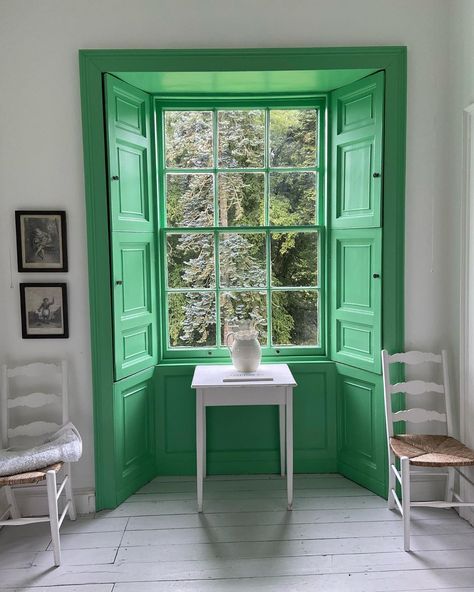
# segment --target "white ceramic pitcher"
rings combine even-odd
[[[226,339],[226,344],[230,353],[234,367],[241,372],[253,372],[257,370],[261,360],[261,348],[257,337],[259,333],[254,329],[246,328],[241,330],[229,333]],[[233,342],[231,347],[229,344],[229,338],[233,336]]]

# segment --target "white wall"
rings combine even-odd
[[[449,9],[456,3],[439,0],[305,0],[169,0],[43,0],[39,3],[26,0],[0,0],[0,70],[1,74],[0,147],[0,298],[1,322],[0,359],[15,360],[65,356],[73,363],[71,416],[83,434],[86,443],[84,459],[75,468],[76,487],[93,487],[92,408],[86,260],[86,247],[79,89],[78,48],[171,48],[372,45],[408,45],[409,70],[407,180],[406,345],[438,349],[442,344],[456,352],[458,328],[456,312],[458,295],[445,278],[454,285],[458,272],[455,259],[457,234],[447,234],[457,223],[459,192],[450,190],[452,161],[445,145],[450,94],[446,77],[450,68],[448,47]],[[66,341],[23,341],[20,336],[18,281],[43,278],[29,274],[21,276],[15,271],[13,213],[15,208],[65,208],[68,214],[70,272],[54,279],[67,279],[70,291],[70,339]]]
[[[474,2],[470,0],[463,0],[456,3],[456,8],[451,15],[450,24],[450,34],[452,41],[450,52],[450,66],[449,73],[451,110],[447,151],[449,151],[452,168],[452,181],[451,185],[452,195],[457,196],[462,194],[464,176],[466,172],[463,168],[462,140],[463,128],[463,110],[474,103]],[[456,224],[463,225],[466,232],[466,247],[463,259],[457,252],[452,256],[455,261],[463,260],[464,264],[469,266],[469,277],[464,290],[464,302],[468,302],[467,314],[461,318],[462,336],[466,338],[468,348],[464,355],[465,375],[467,379],[462,385],[466,391],[460,393],[465,397],[464,405],[461,401],[462,419],[465,429],[461,432],[468,446],[474,447],[474,276],[473,272],[474,266],[474,125],[471,120],[471,154],[465,156],[471,161],[470,180],[470,187],[466,187],[465,201],[469,202],[469,226],[459,219],[457,210],[451,212],[454,216],[453,232],[456,228]],[[474,499],[474,487],[466,486],[463,492],[466,499]],[[462,514],[474,524],[474,511],[466,508]],[[472,481],[474,481],[474,469],[464,469]],[[466,269],[461,269],[461,275],[464,276]],[[456,241],[453,246],[460,247]],[[464,306],[460,312],[463,316]]]

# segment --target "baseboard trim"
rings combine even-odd
[[[412,501],[437,500],[444,499],[446,478],[444,475],[434,473],[428,476],[426,475],[418,475],[414,472],[410,475],[411,487],[411,497]]]
[[[35,487],[21,486],[14,489],[16,497],[22,516],[39,516],[48,514],[47,496],[45,487],[36,485]],[[78,514],[83,515],[90,514],[95,512],[95,490],[86,488],[74,489],[74,498],[76,506],[76,510]]]

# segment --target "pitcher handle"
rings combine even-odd
[[[230,332],[229,334],[228,332],[225,342],[227,347],[229,351],[231,358],[232,356],[232,351],[229,345],[229,338],[232,336],[234,336],[234,332]]]

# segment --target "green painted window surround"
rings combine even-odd
[[[287,358],[296,359],[301,356],[324,356],[326,352],[326,322],[327,317],[326,278],[327,233],[326,228],[326,154],[327,98],[325,94],[303,96],[221,97],[208,97],[200,99],[187,97],[178,98],[154,97],[154,118],[156,126],[156,149],[158,200],[158,213],[160,268],[161,332],[160,339],[163,360],[175,361],[191,359],[228,360],[228,352],[221,340],[220,329],[220,294],[227,291],[265,292],[268,326],[262,346],[262,358]],[[224,171],[234,173],[262,172],[266,176],[273,172],[295,172],[308,171],[315,172],[317,177],[317,207],[315,223],[310,225],[274,226],[269,223],[269,184],[265,181],[265,224],[258,226],[219,226],[217,218],[218,205],[217,186],[213,185],[214,213],[215,219],[214,226],[202,227],[166,226],[166,196],[165,178],[168,173],[208,173],[216,176]],[[264,164],[257,168],[219,168],[217,161],[217,111],[239,109],[255,109],[264,110],[266,119],[265,128],[265,154],[269,149],[269,111],[273,109],[300,109],[311,108],[317,111],[316,134],[316,147],[317,159],[313,167],[271,167],[266,154]],[[318,279],[317,285],[309,287],[286,287],[287,291],[304,290],[314,291],[317,295],[318,327],[318,343],[313,346],[271,345],[272,293],[285,289],[272,287],[270,279],[270,237],[272,232],[318,232],[318,251],[317,255]],[[166,111],[209,111],[213,112],[213,168],[175,168],[166,166],[164,120]],[[167,239],[171,234],[198,233],[209,232],[213,237],[216,274],[216,288],[170,288],[167,281]],[[216,347],[169,347],[168,299],[170,294],[192,292],[190,291],[216,293]],[[266,287],[234,288],[224,288],[219,285],[218,241],[220,235],[232,233],[246,233],[251,232],[265,233],[266,246]]]
[[[345,73],[349,70],[385,70],[384,156],[385,164],[383,222],[383,244],[382,333],[383,347],[391,351],[401,350],[404,344],[404,225],[407,48],[398,46],[261,48],[229,49],[118,49],[80,50],[79,54],[88,250],[91,342],[95,438],[96,494],[96,509],[111,508],[117,504],[117,464],[115,460],[115,419],[111,411],[114,404],[114,383],[113,334],[111,308],[111,282],[103,278],[110,278],[110,255],[107,192],[108,178],[105,164],[107,160],[105,137],[103,77],[107,73],[175,73],[178,77],[180,72],[206,73],[221,72],[268,72],[280,83],[282,78],[274,73],[307,71]],[[165,371],[164,366],[178,364],[161,360],[154,375]],[[308,364],[318,364],[328,357],[306,358]],[[187,359],[180,363],[187,366],[203,360]]]

